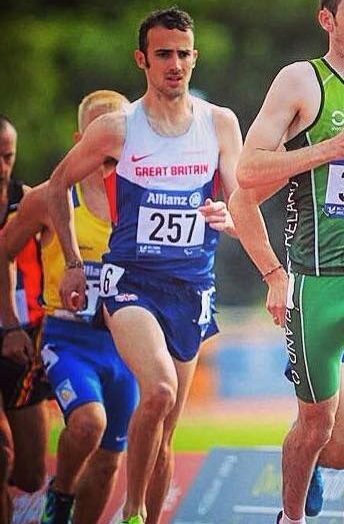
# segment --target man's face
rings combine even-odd
[[[194,40],[192,30],[182,31],[175,29],[170,30],[163,27],[158,26],[148,30],[147,41],[147,57],[140,51],[136,51],[136,59],[139,66],[145,69],[148,85],[167,98],[175,98],[180,96],[187,91],[193,68],[195,64],[197,56],[197,52],[194,48]]]
[[[15,161],[16,155],[16,142],[17,138],[15,130],[8,124],[0,133],[0,192],[7,188],[12,172]]]
[[[330,42],[330,49],[334,50],[339,56],[344,57],[344,0],[341,0],[338,5],[337,10],[335,15],[329,9],[325,7],[319,11],[318,19],[323,29],[329,34]]]

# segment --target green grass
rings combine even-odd
[[[178,451],[206,451],[212,447],[241,446],[280,446],[288,428],[288,424],[280,422],[276,424],[244,423],[245,422],[232,423],[223,423],[219,424],[202,422],[196,424],[182,421],[176,431],[174,439],[174,448]]]
[[[49,436],[48,446],[48,450],[49,454],[53,455],[57,454],[56,453],[58,438],[62,428],[62,424],[56,421],[52,421]]]
[[[288,429],[288,422],[269,423],[263,424],[258,423],[232,422],[227,423],[223,422],[219,423],[202,421],[200,422],[194,422],[181,420],[175,434],[174,441],[174,449],[177,451],[183,451],[204,452],[213,447],[248,446],[277,446],[281,445],[282,440]],[[49,445],[49,451],[52,455],[56,452],[57,442],[61,427],[60,422],[53,422],[50,434]]]

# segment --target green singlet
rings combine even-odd
[[[316,402],[330,398],[338,391],[340,380],[340,366],[344,343],[344,159],[326,164],[291,179],[287,207],[287,222],[285,232],[285,239],[291,270],[287,309],[286,336],[292,377],[298,398],[308,402]],[[344,81],[323,58],[311,60],[321,88],[321,102],[318,114],[314,122],[285,146],[289,151],[321,142],[334,136],[344,130]]]

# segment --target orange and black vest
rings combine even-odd
[[[43,310],[41,304],[42,282],[42,273],[39,244],[35,238],[31,238],[27,243],[20,253],[17,256],[15,260],[16,264],[16,279],[15,300],[18,318],[22,326],[35,326],[41,322],[43,315]],[[8,190],[8,205],[4,220],[0,225],[0,231],[6,223],[16,211],[23,196],[23,184],[15,179],[11,179]]]

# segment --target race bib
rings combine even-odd
[[[287,297],[286,308],[289,309],[294,309],[295,305],[293,300],[295,284],[295,275],[292,273],[290,273],[288,279],[288,284]]]
[[[91,317],[95,314],[96,305],[100,290],[100,277],[102,264],[101,263],[85,261],[84,264],[84,268],[86,279],[85,304],[84,309],[76,314],[79,316],[84,317]]]
[[[331,218],[344,218],[344,159],[339,161],[330,163],[329,166],[328,178],[324,211],[327,216]]]
[[[100,297],[108,297],[113,296],[118,294],[117,284],[122,276],[125,270],[123,268],[116,266],[112,264],[104,264],[102,268],[100,280]]]
[[[198,207],[203,203],[203,190],[185,192],[146,190],[143,196],[139,210],[137,236],[137,253],[138,257],[151,256],[160,256],[172,258],[186,258],[199,256],[204,243],[205,229],[205,219],[198,211]]]
[[[213,285],[212,287],[208,289],[203,291],[201,295],[201,313],[197,323],[201,326],[208,325],[212,318],[212,314],[213,296],[215,292],[215,288]]]

